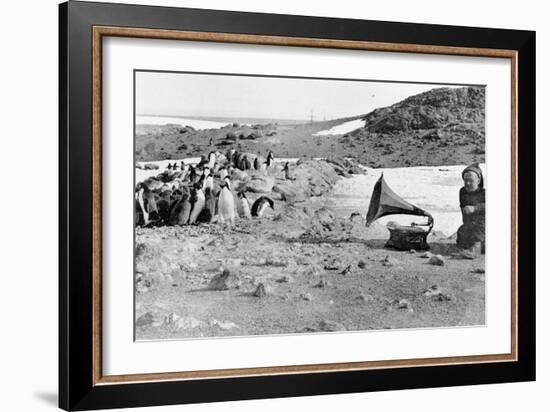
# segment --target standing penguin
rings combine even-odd
[[[268,164],[271,164],[274,160],[274,155],[272,151],[269,151],[267,157],[268,162],[270,161],[272,162]]]
[[[223,182],[226,176],[228,176],[228,172],[226,168],[224,167],[219,170],[219,176],[221,181]]]
[[[255,159],[253,165],[255,170],[260,170],[261,167],[260,162],[258,158],[259,157],[255,157]]]
[[[238,194],[239,201],[238,208],[238,212],[240,217],[247,219],[251,219],[252,215],[251,217],[250,205],[245,193],[246,192],[240,191]]]
[[[210,152],[208,156],[208,165],[209,169],[213,169],[216,162],[216,156],[214,152]]]
[[[244,170],[242,171],[246,170],[247,162],[247,156],[245,155],[243,155],[239,162],[239,169]]]
[[[189,179],[190,185],[194,185],[196,182],[197,178],[197,174],[196,169],[194,166],[190,166],[189,177]]]
[[[168,163],[167,169],[170,170],[172,169],[172,167],[171,163]]]
[[[233,225],[235,221],[235,209],[233,193],[231,191],[230,179],[227,176],[222,184],[222,188],[219,194],[217,207],[218,213],[218,218],[221,223],[228,221]]]
[[[137,185],[136,196],[141,212],[143,219],[143,225],[146,226],[152,222],[156,221],[158,218],[158,212],[155,195],[146,184],[142,183]]]
[[[188,192],[184,191],[179,199],[170,210],[170,215],[168,221],[169,225],[186,225],[189,220],[191,208],[190,197]]]
[[[261,196],[254,202],[251,211],[252,216],[261,218],[265,212],[265,210],[269,207],[271,207],[271,209],[274,209],[274,201],[266,196]]]
[[[196,221],[203,223],[209,223],[213,221],[216,214],[216,198],[208,186],[204,191],[205,203],[204,207],[198,217]]]
[[[205,205],[205,196],[200,184],[196,183],[193,188],[190,201],[192,206],[189,219],[189,224],[196,224],[198,217],[202,211]]]
[[[285,179],[288,180],[292,180],[292,178],[290,174],[289,162],[286,162],[284,166],[283,171],[285,175]]]

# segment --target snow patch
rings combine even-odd
[[[365,127],[365,121],[361,119],[357,119],[355,120],[349,121],[333,127],[327,130],[320,131],[314,134],[314,136],[341,135],[355,130],[361,128]]]

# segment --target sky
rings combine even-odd
[[[387,106],[400,101],[409,96],[446,85],[378,82],[358,80],[308,79],[265,77],[240,75],[200,74],[156,72],[136,72],[136,115],[144,115],[198,117],[259,118],[308,120],[328,120],[364,114],[377,108]]]

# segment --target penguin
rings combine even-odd
[[[272,207],[270,208],[274,209],[274,201],[266,196],[261,196],[253,203],[251,211],[252,216],[255,217],[261,218],[265,212],[266,208],[268,207]]]
[[[247,170],[251,169],[251,163],[247,155],[243,155],[239,163],[240,169],[243,170]]]
[[[204,207],[198,217],[197,221],[203,223],[209,223],[213,221],[216,215],[216,211],[217,201],[211,189],[208,186],[204,191],[205,199],[205,203]]]
[[[259,157],[255,157],[253,165],[255,170],[260,170],[261,167],[260,162],[258,158]]]
[[[171,198],[172,190],[168,189],[162,191],[156,200],[157,210],[159,218],[159,223],[163,223],[168,222],[171,205]]]
[[[157,220],[158,216],[158,212],[154,193],[150,190],[148,186],[142,183],[138,184],[136,196],[140,207],[143,218],[143,226],[146,226],[153,222]]]
[[[189,219],[189,224],[195,224],[205,204],[205,196],[200,184],[196,183],[193,188],[190,200],[192,206]]]
[[[233,148],[231,148],[227,153],[226,155],[227,161],[229,165],[233,165],[234,166],[233,162],[234,162],[235,149]]]
[[[208,173],[205,173],[204,175],[205,177],[203,182],[202,189],[205,190],[208,188],[212,191],[214,187],[214,181],[213,176]]]
[[[229,221],[233,225],[235,221],[235,209],[233,193],[231,191],[230,179],[227,176],[222,184],[222,188],[218,196],[217,211],[218,209],[218,220],[222,223]]]
[[[269,151],[267,157],[268,162],[270,159],[272,163],[274,160],[274,156],[272,151]]]
[[[209,153],[208,158],[208,165],[209,169],[213,169],[216,162],[216,158],[215,151],[214,153],[213,151]]]
[[[170,215],[168,221],[168,225],[186,225],[189,220],[191,208],[190,197],[188,192],[184,191],[181,196],[176,202],[173,206],[170,211]]]
[[[171,163],[168,163],[167,169],[170,170],[172,169],[172,167]]]
[[[284,166],[283,171],[285,175],[285,180],[293,180],[290,174],[289,162],[286,162]]]
[[[182,171],[186,170],[187,165],[183,162],[185,161],[181,161],[180,166]]]
[[[189,177],[190,185],[194,185],[196,182],[197,176],[196,169],[194,166],[190,166]]]
[[[219,170],[219,176],[221,181],[223,182],[226,176],[228,176],[228,172],[226,168],[224,167]]]
[[[178,167],[177,162],[174,162],[173,166],[172,167],[173,170],[176,171]]]
[[[238,194],[239,201],[238,208],[239,216],[246,219],[250,219],[252,218],[250,209],[250,205],[245,193],[246,192],[240,191]]]

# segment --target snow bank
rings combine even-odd
[[[463,184],[461,174],[466,165],[449,166],[367,169],[367,174],[344,178],[338,181],[332,191],[325,195],[311,200],[312,206],[320,206],[324,205],[334,210],[337,215],[347,217],[354,212],[358,212],[366,216],[373,188],[382,173],[387,183],[394,192],[404,199],[430,213],[434,219],[434,230],[440,231],[448,235],[452,235],[462,223],[462,217],[459,205],[459,191]],[[391,215],[379,219],[378,222],[384,225],[391,220],[402,224],[408,225],[412,222],[425,222],[426,218],[407,215]],[[485,163],[481,167],[485,175]]]
[[[328,130],[324,130],[316,133],[313,135],[315,136],[341,135],[363,127],[364,127],[366,121],[359,119],[349,121],[333,127]]]

